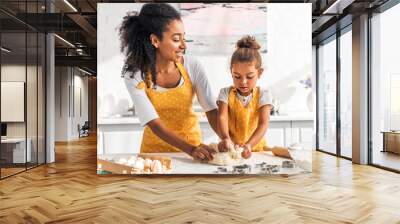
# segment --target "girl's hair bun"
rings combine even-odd
[[[257,50],[261,48],[259,44],[257,42],[254,37],[247,35],[249,36],[246,36],[237,41],[236,45],[237,49],[242,48],[247,48]]]

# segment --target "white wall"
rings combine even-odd
[[[44,127],[45,123],[44,118],[44,92],[43,79],[44,75],[41,67],[14,63],[12,64],[2,64],[1,69],[1,80],[7,82],[24,82],[26,87],[26,108],[25,106],[25,102],[22,102],[23,106],[19,108],[21,111],[23,117],[26,111],[26,121],[24,117],[22,122],[7,122],[7,137],[12,138],[25,138],[25,134],[29,140],[29,148],[31,149],[32,161],[36,162],[37,154],[35,153],[39,153],[39,163],[44,163]],[[2,107],[1,110],[10,113],[17,113],[14,108],[6,107]],[[2,98],[10,98],[6,95],[2,95]]]
[[[307,107],[313,102],[307,102],[308,97],[312,94],[312,90],[304,88],[298,81],[312,77],[312,63],[311,16],[311,3],[305,4],[275,4],[268,4],[267,22],[267,42],[268,46],[267,63],[265,79],[260,82],[271,89],[274,96],[281,101],[281,112],[289,114],[294,114],[314,111],[314,107]]]
[[[68,141],[68,127],[67,123],[68,117],[68,102],[69,98],[68,93],[68,87],[70,82],[68,78],[69,78],[68,73],[68,67],[56,67],[55,70],[55,127],[55,141]]]
[[[107,117],[126,112],[128,108],[128,104],[133,105],[127,91],[121,75],[124,60],[124,56],[120,52],[120,44],[118,32],[118,28],[122,21],[123,16],[125,16],[128,11],[137,11],[143,4],[134,3],[119,4],[111,3],[98,3],[98,25],[97,29],[98,33],[97,38],[97,42],[98,80],[97,104],[98,110],[97,109],[98,118]]]
[[[263,59],[265,67],[265,72],[260,80],[259,85],[270,89],[274,97],[281,101],[281,113],[288,114],[311,113],[315,110],[311,88],[306,89],[299,81],[312,77],[311,44],[311,4],[277,4],[267,4],[267,49],[268,53],[263,55]],[[119,116],[127,114],[128,107],[133,105],[121,77],[121,73],[124,57],[120,52],[120,44],[118,32],[118,27],[122,21],[122,17],[129,11],[138,10],[142,4],[126,4],[100,3],[98,7],[98,111],[99,119]],[[220,88],[233,84],[229,70],[229,56],[225,57],[219,56],[196,56],[203,64],[215,95],[219,93]],[[190,26],[185,28],[190,34]]]
[[[55,96],[55,121],[56,125],[55,130],[55,141],[67,141],[79,138],[78,137],[78,124],[82,126],[88,119],[88,78],[85,76],[77,69],[69,67],[56,67]],[[81,106],[82,113],[79,112],[79,106]]]
[[[35,73],[36,72],[36,68],[29,66],[26,68],[25,65],[13,64],[6,64],[1,66],[1,80],[4,81],[13,81],[24,82],[26,83],[25,77],[26,73],[26,69],[27,69],[29,75],[35,69]],[[27,122],[7,122],[7,136],[10,137],[25,137],[25,123]],[[28,97],[36,97],[36,91],[35,94],[31,93],[27,92]],[[10,108],[8,108],[1,108],[1,110],[6,110]],[[29,116],[27,120],[31,120]],[[29,134],[29,129],[28,132]]]
[[[75,138],[79,135],[77,127],[79,123],[81,127],[85,122],[89,120],[89,111],[88,109],[89,105],[88,98],[89,94],[88,89],[88,77],[86,76],[80,76],[83,74],[77,70],[75,70],[74,80],[75,92],[75,98],[74,96],[75,102],[75,114],[72,125],[73,129],[72,130],[72,134]],[[80,90],[80,100],[79,97],[78,99],[76,94],[79,94],[75,91],[79,90],[77,88],[81,89]],[[80,114],[79,109],[78,106],[82,110]],[[79,103],[77,100],[81,101],[79,106]],[[77,75],[75,72],[79,72]]]

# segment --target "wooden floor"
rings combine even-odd
[[[56,163],[36,168],[0,181],[0,223],[178,223],[386,223],[400,223],[400,175],[368,166],[353,165],[350,161],[341,159],[318,152],[314,153],[313,173],[288,177],[272,176],[213,177],[207,176],[163,177],[101,176],[96,175],[96,139],[93,137],[67,144],[56,144]]]
[[[373,155],[373,163],[379,165],[391,168],[396,170],[400,170],[400,154],[397,154],[389,152],[383,152],[376,150]]]
[[[1,168],[1,176],[2,178],[5,177],[21,172],[26,170],[26,168],[25,167],[21,168],[17,167],[19,168]]]

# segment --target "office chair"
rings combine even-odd
[[[78,125],[79,131],[79,138],[82,137],[87,137],[89,134],[90,124],[89,126],[89,121],[85,121],[84,125],[81,125],[83,126],[79,128],[79,127]]]

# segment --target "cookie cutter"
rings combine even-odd
[[[261,171],[264,173],[269,173],[267,174],[275,173],[279,172],[280,168],[279,170],[279,165],[266,165],[265,167],[261,168]]]
[[[236,174],[243,174],[250,173],[251,171],[251,166],[246,164],[242,164],[244,165],[233,166],[233,173]]]
[[[263,163],[255,164],[255,168],[257,168],[262,169],[267,167],[267,163],[265,162],[261,162]]]
[[[217,171],[215,172],[220,173],[227,173],[228,171],[229,170],[225,167],[217,167]]]
[[[286,161],[282,161],[282,168],[294,168],[295,166],[295,162],[290,160],[284,160]]]

